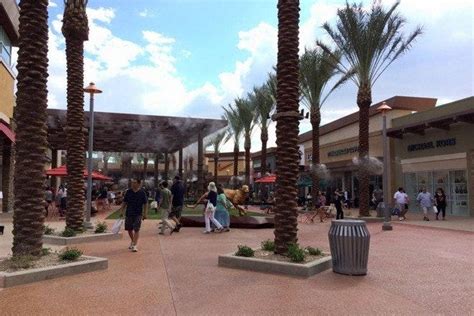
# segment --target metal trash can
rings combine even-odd
[[[328,234],[332,259],[333,272],[349,275],[367,275],[367,268],[370,240],[370,234],[366,226],[366,222],[362,220],[333,220]]]

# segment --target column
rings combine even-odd
[[[2,155],[2,191],[3,195],[2,208],[2,212],[6,213],[12,210],[12,203],[13,201],[11,193],[12,193],[12,185],[11,187],[12,179],[12,165],[11,161],[12,151],[12,144],[7,140],[3,138]]]
[[[154,186],[156,190],[158,188],[159,174],[159,162],[160,154],[158,153],[156,153],[154,159]]]
[[[164,155],[165,161],[164,174],[163,178],[166,180],[170,179],[169,178],[169,156],[167,152]]]
[[[197,184],[197,188],[198,196],[200,196],[204,191],[204,186],[203,165],[203,137],[201,133],[199,133],[198,138],[198,153],[197,174],[198,180]]]
[[[51,168],[57,168],[58,166],[58,150],[54,149],[51,150],[52,154],[51,161],[52,161]],[[57,192],[58,186],[58,178],[56,177],[51,177],[51,187],[52,187],[54,192]]]
[[[178,154],[178,174],[181,179],[183,179],[183,150],[184,149],[180,148]]]

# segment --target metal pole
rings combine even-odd
[[[92,228],[93,226],[90,220],[91,216],[92,198],[92,158],[93,146],[94,124],[94,93],[90,93],[90,100],[89,123],[89,130],[88,153],[88,168],[87,191],[87,200],[86,219],[84,225],[87,228]]]
[[[387,113],[383,112],[383,157],[383,163],[384,167],[383,174],[383,184],[384,202],[384,206],[385,216],[383,225],[381,230],[392,230],[390,209],[389,204],[390,199],[389,182],[388,176],[389,174],[389,166],[390,158],[388,154],[388,148],[386,118],[386,114]]]

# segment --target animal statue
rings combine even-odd
[[[249,192],[249,188],[247,185],[243,185],[242,188],[238,189],[224,189],[224,192],[227,198],[239,212],[240,217],[241,216],[245,216],[247,211],[243,209],[240,205],[244,205]]]

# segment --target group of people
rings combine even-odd
[[[54,188],[50,186],[46,186],[44,192],[45,206],[44,204],[45,210],[45,216],[47,217],[52,206],[58,206],[58,210],[60,217],[64,217],[66,212],[67,189],[65,185],[61,184],[57,192],[54,192]]]
[[[429,191],[428,193],[426,188],[422,188],[419,192],[416,199],[419,205],[423,212],[423,221],[429,221],[429,210],[435,212],[436,220],[439,220],[439,215],[442,214],[442,220],[445,220],[446,216],[446,211],[447,201],[445,191],[441,188],[437,188],[434,198]],[[410,201],[408,196],[401,186],[394,195],[394,199],[396,207],[399,211],[399,220],[401,221],[406,219],[405,215],[408,211]]]

